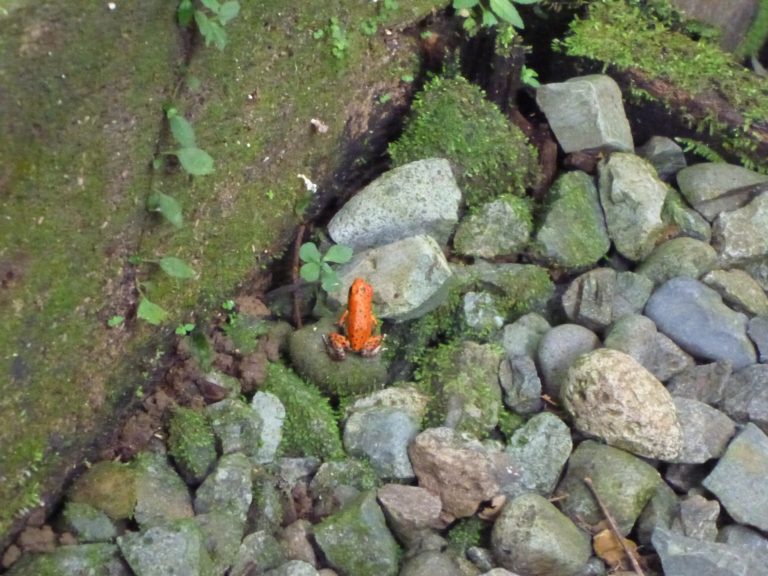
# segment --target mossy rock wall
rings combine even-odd
[[[280,252],[296,221],[294,210],[306,193],[300,173],[321,184],[331,183],[353,141],[364,161],[369,131],[405,104],[412,87],[400,78],[417,74],[416,49],[401,29],[430,12],[432,2],[408,2],[386,12],[376,3],[356,1],[243,2],[241,14],[226,27],[230,41],[223,52],[194,41],[190,47],[175,21],[176,2],[145,0],[109,4],[82,0],[67,2],[15,0],[0,9],[0,251],[0,507],[0,550],[31,508],[55,502],[64,479],[110,429],[108,425],[158,367],[172,327],[196,311],[202,318],[263,264]],[[173,146],[164,121],[163,105],[173,104],[194,124],[198,144],[215,158],[216,173],[193,180],[171,165],[153,169],[153,160]],[[186,223],[179,231],[144,210],[152,189],[171,194],[183,205]],[[150,264],[132,265],[128,259],[135,254],[149,259],[174,255],[193,265],[198,278],[184,283],[161,276]],[[157,328],[136,320],[136,279],[151,281],[150,298],[170,311],[167,325]],[[327,30],[332,15],[346,32],[347,48],[339,59],[332,55],[328,34],[318,40],[316,30]],[[379,21],[377,34],[365,36],[360,23],[373,18]],[[125,326],[112,330],[105,324],[114,315],[126,316]],[[324,134],[312,132],[310,119],[319,119],[330,128]],[[395,31],[395,43],[383,28]]]

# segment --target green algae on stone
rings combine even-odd
[[[315,526],[314,532],[317,543],[332,567],[341,573],[358,576],[393,576],[397,574],[399,554],[398,545],[387,527],[384,515],[377,503],[375,490],[363,494],[348,504],[340,511]]]
[[[597,189],[591,176],[581,171],[572,171],[564,174],[557,179],[548,191],[545,201],[546,206],[543,221],[536,235],[536,244],[533,250],[537,256],[557,266],[570,270],[583,268],[594,264],[607,253],[610,243],[602,210],[599,202]]]
[[[676,87],[669,101],[661,101],[662,105],[669,106],[681,91],[693,96],[718,93],[743,119],[742,125],[730,131],[715,112],[705,117],[695,128],[701,133],[708,133],[722,140],[723,149],[739,158],[746,167],[766,171],[768,164],[758,150],[759,138],[750,131],[750,126],[768,116],[768,87],[760,76],[740,65],[731,55],[705,39],[693,39],[644,11],[635,4],[622,0],[607,0],[590,4],[587,18],[574,18],[570,25],[569,35],[557,44],[570,56],[583,57],[624,70],[638,70],[649,78],[663,78]],[[639,99],[653,98],[648,92],[640,88],[630,87],[630,95]],[[683,121],[690,122],[683,110],[676,112]]]
[[[509,195],[504,195],[491,202],[484,204],[462,220],[456,231],[453,242],[455,251],[460,254],[488,258],[503,255],[510,255],[521,251],[528,243],[532,227],[531,203],[526,199]]]
[[[131,518],[135,510],[137,499],[136,485],[137,475],[135,468],[131,465],[110,461],[100,461],[93,465],[78,478],[69,491],[69,501],[77,503],[84,503],[104,512],[113,520],[121,520]]]
[[[505,194],[524,196],[526,188],[534,186],[539,177],[536,152],[519,128],[511,124],[496,106],[486,99],[482,90],[461,77],[457,76],[452,78],[434,77],[417,96],[412,108],[412,114],[400,139],[390,145],[389,152],[396,167],[415,160],[433,157],[443,157],[450,161],[468,205],[477,205]]]
[[[281,444],[278,450],[284,456],[292,457],[313,456],[326,460],[341,459],[344,455],[335,413],[327,401],[316,387],[303,381],[295,372],[280,364],[270,362],[264,390],[278,397],[285,407],[286,413]]]
[[[169,428],[168,445],[169,453],[180,472],[188,482],[195,484],[202,482],[215,465],[217,455],[215,439],[211,425],[203,412],[178,406],[172,413]]]
[[[30,553],[26,554],[6,572],[6,576],[57,576],[77,574],[86,574],[90,576],[112,576],[125,573],[125,565],[120,556],[117,545],[107,543],[89,543],[76,545],[61,546],[48,553]]]

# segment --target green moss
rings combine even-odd
[[[522,196],[539,178],[536,152],[519,129],[510,123],[497,107],[486,99],[482,90],[458,76],[453,78],[434,77],[413,102],[412,115],[400,139],[388,148],[395,166],[420,159],[432,157],[443,157],[451,162],[468,204],[477,205],[506,193]]]
[[[747,33],[735,51],[738,56],[743,57],[756,57],[768,37],[768,0],[759,0],[757,13]]]
[[[286,413],[281,444],[279,449],[283,455],[291,457],[315,456],[325,460],[343,459],[344,454],[339,433],[336,414],[316,387],[305,382],[291,370],[280,364],[270,363],[264,389],[278,397],[285,407]]]
[[[203,412],[178,406],[173,412],[170,420],[168,441],[169,453],[174,460],[184,476],[199,482],[203,480],[213,467],[216,459],[215,437],[210,423]]]
[[[682,32],[671,29],[669,25],[622,0],[608,0],[591,4],[587,19],[573,19],[568,37],[559,44],[569,55],[589,58],[623,70],[637,69],[650,78],[663,78],[679,89],[692,95],[720,94],[744,117],[743,125],[732,131],[725,130],[725,123],[715,116],[715,112],[700,121],[695,127],[699,132],[718,136],[724,150],[737,156],[746,167],[768,170],[768,163],[756,153],[758,140],[749,132],[752,122],[762,122],[768,115],[768,87],[762,78],[739,65],[732,56],[705,39],[693,40]],[[681,119],[686,120],[686,110],[678,110]],[[662,101],[668,107],[672,101]]]
[[[448,539],[451,548],[459,554],[463,555],[468,548],[478,546],[489,543],[490,531],[491,525],[476,516],[472,516],[467,518],[463,518],[455,522],[448,532]]]
[[[514,412],[507,409],[504,409],[499,411],[498,424],[499,430],[507,441],[509,440],[517,429],[524,425],[526,421],[524,417]]]

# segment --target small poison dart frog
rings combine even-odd
[[[372,309],[373,287],[360,278],[356,278],[350,287],[347,307],[338,323],[345,334],[337,333],[328,334],[325,340],[329,356],[335,360],[344,360],[347,349],[366,357],[372,357],[382,351],[383,335],[373,335],[374,328],[378,323]]]

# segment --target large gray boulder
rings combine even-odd
[[[734,210],[746,204],[751,198],[750,192],[733,193],[732,190],[750,186],[768,181],[768,176],[754,172],[740,166],[722,163],[704,163],[693,164],[677,173],[677,182],[681,193],[692,206],[708,220],[712,221],[722,212]]]
[[[768,193],[763,193],[741,208],[728,212],[722,212],[714,222],[712,243],[718,253],[721,265],[725,267],[729,267],[752,261],[758,260],[768,255]]]

